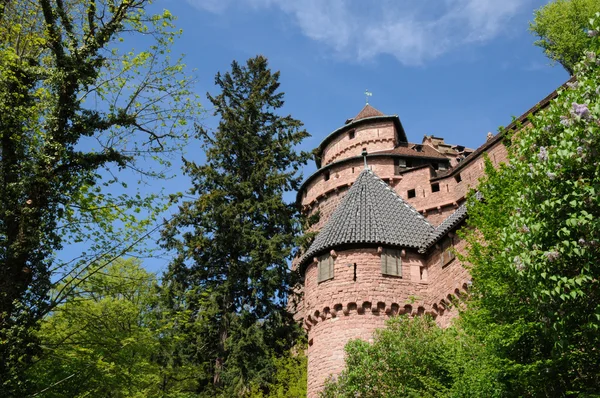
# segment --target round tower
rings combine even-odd
[[[319,213],[320,221],[312,227],[318,233],[311,245],[294,263],[304,276],[303,297],[297,313],[308,333],[308,397],[316,397],[327,379],[338,374],[344,368],[344,346],[349,340],[359,338],[369,341],[375,329],[383,327],[387,317],[399,314],[417,315],[427,312],[442,319],[447,308],[439,302],[469,279],[462,266],[448,272],[454,256],[451,248],[455,242],[452,232],[465,218],[464,206],[458,206],[456,196],[462,194],[454,185],[450,191],[450,181],[458,181],[448,174],[454,154],[451,150],[444,153],[428,144],[409,144],[398,115],[385,115],[367,104],[358,115],[326,137],[317,149],[316,161],[318,170],[304,182],[298,193],[298,201],[307,215]],[[448,173],[445,193],[439,187],[435,192],[431,181]],[[430,206],[437,211],[427,214]],[[442,287],[437,285],[451,281]],[[437,293],[432,294],[432,285]]]

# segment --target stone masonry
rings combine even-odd
[[[421,143],[409,143],[399,118],[395,115],[385,115],[367,104],[357,116],[325,138],[316,151],[317,171],[304,182],[297,195],[297,201],[307,215],[318,213],[321,220],[310,228],[320,232],[310,248],[293,262],[304,275],[303,298],[296,308],[296,319],[302,322],[308,334],[308,397],[317,397],[328,377],[334,377],[344,368],[344,346],[349,340],[359,338],[370,342],[374,330],[382,327],[388,317],[400,314],[417,315],[428,313],[442,326],[447,326],[456,313],[451,304],[455,300],[460,300],[469,287],[470,277],[467,271],[451,253],[463,251],[465,244],[455,233],[464,223],[466,217],[465,198],[484,174],[484,154],[495,166],[507,161],[507,152],[503,142],[503,133],[493,136],[489,134],[485,143],[476,150],[445,143],[442,137],[425,136]],[[503,131],[509,131],[526,124],[527,115],[546,106],[556,96],[555,91]],[[373,208],[384,204],[392,209],[388,220]],[[384,265],[396,259],[399,265],[390,273]],[[386,257],[391,249],[396,257]],[[356,181],[361,181],[360,186],[353,187]]]

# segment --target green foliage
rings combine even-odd
[[[305,345],[299,345],[285,355],[278,357],[272,359],[275,372],[274,376],[271,381],[264,386],[254,384],[251,389],[249,398],[302,398],[306,397],[307,391],[307,358],[303,351],[306,349]],[[268,393],[262,391],[266,389]]]
[[[600,10],[600,0],[555,0],[535,11],[534,21],[530,25],[530,31],[540,38],[534,43],[543,49],[546,56],[553,61],[558,62],[571,74],[573,74],[575,65],[579,62],[584,51],[588,47],[590,39],[588,35],[589,20]]]
[[[153,196],[145,197],[120,182],[118,172],[124,169],[150,177],[161,177],[166,154],[180,147],[187,137],[185,126],[199,109],[190,90],[192,80],[184,74],[182,60],[169,58],[170,47],[180,32],[173,28],[173,17],[166,11],[158,15],[146,15],[144,11],[151,1],[66,0],[14,0],[0,3],[0,396],[24,395],[26,390],[25,370],[40,348],[34,335],[40,319],[76,290],[81,276],[87,274],[90,267],[102,268],[110,259],[127,252],[145,237],[161,206]],[[152,38],[148,46],[140,51],[125,51],[124,33]],[[68,244],[82,246],[81,255],[59,261],[55,254]],[[54,282],[62,284],[62,290],[52,290]]]
[[[43,321],[38,335],[44,351],[26,375],[34,386],[33,391],[40,393],[45,397],[82,397],[87,396],[142,397],[151,395],[159,384],[158,366],[152,362],[152,357],[157,350],[159,342],[157,337],[160,332],[152,312],[157,300],[157,284],[154,276],[143,269],[137,260],[118,260],[103,270],[90,275],[64,303],[58,306],[48,318]]]
[[[600,394],[600,354],[597,348],[600,344],[600,268],[598,261],[600,254],[600,165],[597,160],[600,149],[600,68],[597,61],[600,51],[599,37],[594,36],[582,62],[575,67],[575,81],[569,83],[547,109],[530,118],[532,126],[523,130],[515,136],[509,149],[510,163],[496,171],[488,164],[486,178],[480,186],[484,202],[473,201],[469,211],[469,224],[475,228],[465,233],[471,247],[466,260],[472,264],[474,299],[464,317],[464,325],[502,361],[501,371],[506,392],[509,396],[590,396]],[[599,18],[597,13],[590,30],[599,31]]]
[[[259,56],[247,61],[244,67],[233,61],[231,72],[216,75],[215,82],[222,92],[216,96],[208,96],[221,120],[216,131],[212,133],[201,127],[197,129],[198,137],[203,141],[207,159],[203,166],[186,160],[184,172],[193,179],[189,194],[195,198],[180,205],[179,212],[163,231],[164,246],[176,252],[165,279],[167,291],[166,305],[175,316],[185,320],[177,325],[180,335],[185,337],[175,350],[181,354],[184,363],[197,368],[195,390],[206,396],[231,396],[248,394],[253,384],[265,389],[275,373],[271,359],[285,354],[296,340],[297,328],[286,308],[288,298],[296,276],[288,267],[299,230],[299,213],[295,205],[284,202],[283,193],[297,190],[301,182],[300,169],[310,156],[293,148],[308,136],[300,121],[276,113],[283,105],[283,93],[279,92],[279,73],[270,72],[265,57]]]
[[[389,319],[385,328],[375,332],[373,343],[357,340],[351,341],[346,347],[346,368],[336,381],[330,381],[321,396],[326,397],[489,397],[500,396],[495,380],[497,376],[493,365],[488,359],[482,346],[477,344],[473,339],[456,328],[440,329],[428,315],[411,319],[405,316]]]

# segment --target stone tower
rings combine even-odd
[[[386,318],[398,314],[418,315],[429,312],[440,325],[446,325],[454,314],[449,303],[467,288],[470,276],[454,257],[453,247],[460,251],[464,243],[454,234],[466,218],[465,195],[483,173],[482,153],[486,152],[493,162],[505,161],[506,153],[499,136],[491,137],[477,152],[458,145],[448,145],[441,137],[425,136],[421,143],[409,143],[398,115],[386,115],[367,104],[357,116],[327,136],[316,150],[317,171],[304,182],[298,193],[297,200],[306,214],[320,213],[320,221],[312,227],[319,232],[312,244],[295,262],[304,276],[304,296],[296,311],[308,333],[308,397],[316,397],[327,378],[340,372],[344,365],[344,346],[351,339],[360,338],[370,340],[375,329],[383,327]]]

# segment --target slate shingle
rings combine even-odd
[[[420,254],[425,252],[438,241],[461,222],[466,219],[468,214],[467,209],[467,202],[465,202],[431,232],[419,250]],[[480,192],[476,192],[475,195],[476,199],[480,201],[483,200],[483,196]]]
[[[315,256],[341,245],[362,243],[367,244],[380,244],[420,249],[435,229],[427,220],[405,201],[387,184],[383,181],[371,170],[365,169],[359,175],[355,182],[328,221],[316,237],[312,244],[300,260],[301,268]]]

